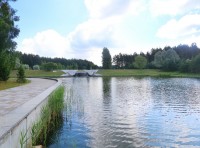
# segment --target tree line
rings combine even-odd
[[[57,69],[96,69],[99,67],[92,62],[87,60],[77,59],[71,59],[59,58],[41,57],[38,55],[22,53],[18,51],[15,52],[17,56],[18,57],[20,62],[29,66],[29,68],[34,69],[35,69],[36,65],[40,66],[40,69],[48,70]]]
[[[190,46],[185,44],[181,44],[173,47],[167,46],[163,48],[152,48],[150,52],[145,53],[141,52],[140,54],[136,53],[130,54],[124,54],[120,53],[116,55],[114,55],[113,59],[111,58],[107,58],[106,60],[106,57],[111,57],[109,51],[106,47],[103,49],[102,56],[102,64],[104,69],[110,69],[111,67],[114,69],[141,69],[145,68],[152,69],[160,69],[166,71],[171,71],[192,72],[200,72],[200,48],[198,47],[197,47],[196,43],[192,43]],[[104,63],[109,63],[109,66],[108,66]],[[112,65],[111,63],[112,60]]]

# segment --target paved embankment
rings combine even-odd
[[[56,83],[56,81],[45,79],[41,79],[33,78],[35,79],[30,79],[31,81],[31,83],[22,86],[9,89],[0,91],[0,117],[6,114],[23,104],[41,93],[45,90],[50,87]]]
[[[5,90],[0,91],[0,148],[3,146],[16,147],[17,147],[19,139],[18,136],[20,132],[23,129],[27,130],[27,129],[39,114],[40,110],[42,106],[40,104],[46,100],[46,99],[52,92],[54,90],[61,84],[61,81],[57,81],[53,80],[36,78],[31,78],[30,77],[31,83],[21,86]],[[16,141],[15,145],[14,141]]]

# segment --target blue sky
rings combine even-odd
[[[118,0],[39,0],[19,0],[11,4],[18,12],[16,14],[20,16],[20,20],[17,24],[21,31],[19,36],[16,40],[18,44],[17,50],[27,53],[37,54],[41,56],[51,57],[78,58],[91,60],[96,64],[101,65],[101,55],[103,47],[107,47],[109,49],[112,56],[121,52],[130,54],[150,51],[151,48],[162,47],[168,45],[173,46],[181,44],[189,44],[196,42],[199,47],[200,45],[200,0]]]

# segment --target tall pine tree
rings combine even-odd
[[[111,56],[109,50],[105,47],[103,48],[102,57],[102,65],[103,69],[111,69],[111,64],[112,66],[111,61]]]

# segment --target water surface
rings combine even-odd
[[[110,148],[115,147],[129,148],[136,147],[200,147],[200,80],[196,79],[182,78],[135,78],[131,77],[125,78],[105,77],[107,78],[69,78],[63,79],[67,92],[65,97],[66,105],[63,115],[64,121],[61,127],[51,138],[52,143],[48,146],[51,148],[56,147],[84,147],[101,148],[106,147]]]

